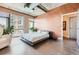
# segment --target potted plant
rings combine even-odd
[[[10,26],[12,27],[8,27],[4,29],[3,30],[3,35],[9,34],[13,34],[12,33],[14,30],[14,26]]]
[[[33,32],[37,32],[37,28],[32,27],[29,29]]]

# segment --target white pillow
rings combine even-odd
[[[2,37],[3,32],[3,28],[1,24],[0,26],[0,37]]]

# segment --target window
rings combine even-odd
[[[29,29],[32,28],[34,28],[34,19],[33,18],[29,18]]]
[[[4,26],[4,28],[8,26],[7,21],[9,20],[7,18],[1,17],[0,18],[0,24]]]
[[[32,28],[34,28],[34,21],[29,21],[29,29]]]
[[[36,26],[37,21],[33,18],[30,18],[29,21],[29,32],[37,32],[38,28]]]

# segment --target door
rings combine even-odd
[[[77,19],[76,15],[75,17],[69,17],[69,38],[74,39],[78,38],[77,37],[77,33],[76,35],[77,28],[75,27],[77,27],[76,23]]]

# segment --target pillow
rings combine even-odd
[[[2,37],[3,31],[3,27],[4,26],[0,25],[0,37]]]

